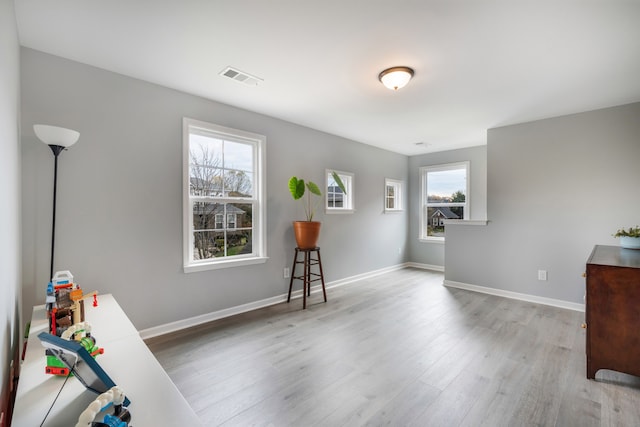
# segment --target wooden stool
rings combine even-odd
[[[290,302],[292,287],[294,279],[301,280],[303,281],[303,309],[306,309],[306,298],[308,294],[310,297],[310,288],[312,282],[320,280],[322,284],[322,289],[324,297],[324,302],[327,302],[326,292],[319,247],[307,249],[303,249],[296,247],[291,274],[289,290],[287,302]],[[297,264],[303,264],[303,274],[296,276],[295,271]],[[319,273],[315,273],[311,272],[311,266],[318,265]],[[298,255],[301,251],[304,255],[303,260],[298,261]],[[314,260],[311,256],[312,251],[316,253],[316,257]]]

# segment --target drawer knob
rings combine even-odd
[[[585,329],[587,328],[587,324],[586,323],[582,323],[581,326],[581,328]]]

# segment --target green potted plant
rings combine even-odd
[[[293,224],[296,241],[299,248],[304,249],[310,249],[316,247],[321,223],[313,220],[316,210],[321,199],[322,193],[319,187],[316,183],[293,176],[289,179],[288,186],[289,190],[294,200],[298,200],[302,199],[306,217],[306,221],[294,221]],[[344,184],[339,176],[336,172],[332,172],[332,176],[335,181],[345,195],[346,191]],[[306,201],[302,198],[307,194]]]
[[[620,239],[620,243],[621,247],[629,249],[640,249],[640,226],[632,227],[626,229],[622,228],[618,230],[613,236]]]

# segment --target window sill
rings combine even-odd
[[[325,212],[327,214],[351,214],[355,212],[355,209],[326,209]]]
[[[420,237],[418,240],[423,243],[427,243],[444,244],[445,242],[445,238],[443,237]]]
[[[449,219],[445,219],[444,221],[444,225],[462,225],[481,226],[485,226],[487,225],[489,221],[487,220],[463,220]]]
[[[190,264],[184,266],[184,273],[190,273],[211,270],[245,266],[265,263],[268,259],[268,257],[254,257],[250,258],[246,258],[229,260],[220,261],[198,264]]]
[[[402,209],[386,209],[385,208],[384,213],[401,213],[405,211]]]

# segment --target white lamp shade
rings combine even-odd
[[[405,86],[410,80],[415,72],[411,68],[405,67],[394,67],[388,69],[381,72],[379,76],[379,80],[383,83],[383,85],[392,90],[396,90]]]
[[[55,126],[35,124],[34,127],[35,134],[41,141],[48,145],[56,145],[64,147],[70,147],[78,141],[80,135],[78,131]]]

